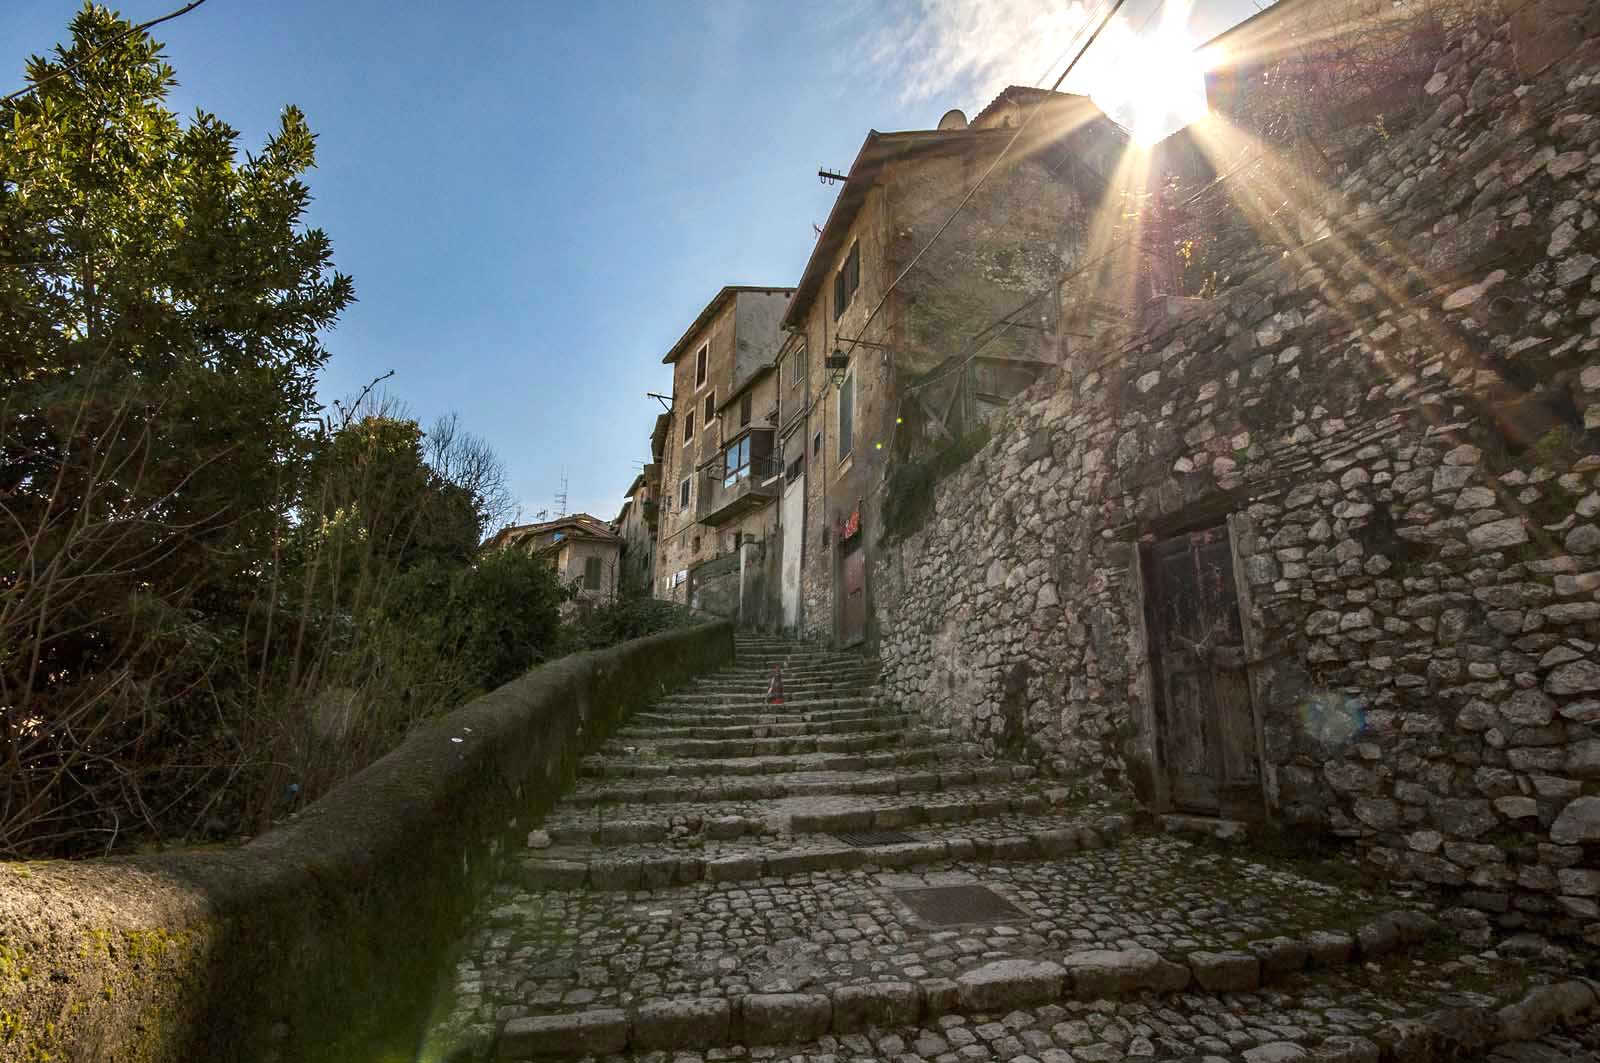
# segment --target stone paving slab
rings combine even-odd
[[[932,745],[946,740],[949,733],[935,730],[913,730],[887,731],[874,729],[841,733],[770,738],[691,739],[628,737],[613,738],[602,745],[602,754],[609,755],[673,756],[709,758],[737,758],[822,753],[854,753]]]
[[[701,844],[695,839],[724,838],[754,834],[783,835],[823,831],[903,828],[935,823],[956,823],[998,815],[1038,814],[1074,803],[1070,792],[1034,781],[965,786],[932,792],[894,793],[810,793],[766,797],[757,792],[741,800],[640,803],[625,806],[585,803],[562,806],[546,817],[542,828],[558,842],[602,842],[641,840],[639,830],[626,824],[649,824],[648,835],[663,840],[672,837],[688,845]]]
[[[903,867],[949,860],[1045,860],[1083,848],[1098,848],[1127,827],[1121,816],[1086,816],[1079,812],[1033,814],[1004,812],[947,823],[911,824],[905,840],[866,847],[848,844],[826,832],[806,834],[749,834],[711,839],[704,834],[664,834],[658,823],[642,823],[636,832],[613,831],[603,844],[555,844],[522,857],[510,874],[535,889],[630,889],[717,877],[740,879],[802,871],[857,867],[868,862]],[[824,824],[824,831],[859,831],[873,824]],[[575,874],[582,865],[590,869],[585,880]]]
[[[895,1007],[894,982],[864,984],[863,995],[889,1003],[866,1012],[835,990],[825,1023],[815,993],[794,993],[766,999],[794,1001],[787,1009],[768,1005],[747,1016],[739,1005],[726,1007],[727,1037],[737,1034],[741,1043],[715,1043],[721,1029],[698,1026],[665,1043],[635,1036],[651,1010],[673,1014],[673,1004],[609,1009],[633,1036],[629,1052],[604,1056],[608,1063],[712,1063],[731,1060],[888,1063],[1106,1063],[1119,1060],[1362,1063],[1390,1060],[1452,1060],[1487,1056],[1495,1063],[1592,1063],[1600,1046],[1600,982],[1573,982],[1572,960],[1532,962],[1492,951],[1391,957],[1381,961],[1291,975],[1266,988],[1234,993],[1144,991],[1118,999],[1059,999],[1030,1004],[1002,1004],[988,1012],[952,1013],[926,1007],[914,1014]],[[461,1060],[490,1058],[497,1028],[479,1006],[459,1007],[439,1038],[456,1046]],[[539,1056],[501,1040],[496,1058],[515,1061],[559,1054],[549,1043]],[[796,1020],[811,1024],[804,1038],[784,1035],[799,1029]],[[722,1002],[701,997],[702,1015]]]
[[[470,953],[485,1005],[499,1019],[514,1014],[630,1005],[648,999],[801,991],[885,979],[953,978],[997,959],[1060,959],[1069,952],[1146,948],[1165,955],[1234,951],[1249,942],[1307,931],[1307,920],[1321,920],[1319,929],[1379,915],[1386,901],[1315,882],[1293,872],[1214,855],[1177,838],[1141,835],[1119,846],[1038,864],[956,863],[922,871],[829,871],[748,882],[705,882],[643,894],[523,890],[506,884],[496,888],[471,938]],[[982,883],[1024,914],[1010,923],[945,928],[925,924],[894,894],[897,889]],[[1306,898],[1321,898],[1324,907],[1309,915]]]
[[[940,745],[857,754],[814,753],[770,756],[691,758],[639,755],[590,756],[581,760],[580,773],[591,777],[636,778],[678,776],[756,775],[825,771],[840,773],[878,770],[939,763],[969,764],[979,757],[974,746],[948,742]]]
[[[1002,786],[1013,780],[1030,780],[1037,774],[1031,766],[995,764],[979,759],[964,767],[956,757],[941,761],[935,770],[914,765],[895,770],[831,771],[793,771],[764,778],[666,778],[644,783],[622,783],[600,779],[581,779],[563,804],[588,805],[605,803],[646,804],[767,800],[798,796],[931,794],[980,786]]]

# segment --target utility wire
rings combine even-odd
[[[104,42],[76,61],[61,67],[35,82],[0,99],[0,104],[9,103],[33,92],[43,85],[74,72],[115,45],[131,36],[142,32],[162,23],[175,19],[201,6],[207,0],[193,0],[185,6],[162,16],[134,26]]]
[[[850,356],[890,296],[924,256],[948,229],[1003,160],[1049,99],[1046,95],[1036,103],[998,154],[936,232],[888,286],[844,352],[846,357]],[[1100,21],[1093,33],[1052,85],[1049,92],[1054,94],[1127,0],[1117,0]]]

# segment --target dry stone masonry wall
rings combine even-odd
[[[1528,919],[1600,940],[1600,364],[1600,57],[1592,40],[1536,76],[1518,74],[1513,22],[1492,20],[1452,36],[1427,87],[1429,112],[1295,211],[1256,222],[1251,240],[1234,240],[1221,293],[1119,350],[1087,351],[1013,402],[990,444],[941,486],[927,523],[892,547],[873,573],[888,693],[993,752],[1025,751],[1057,770],[1155,793],[1161,750],[1152,711],[1138,545],[1156,534],[1228,521],[1250,656],[1248,685],[1259,723],[1263,802],[1277,817],[1358,838],[1371,862],[1393,874],[1451,886],[1510,926]]]

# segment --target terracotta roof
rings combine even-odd
[[[566,527],[572,528],[577,534],[573,537],[606,541],[620,541],[621,537],[614,531],[609,523],[584,513],[579,513],[558,518],[554,520],[504,528],[484,544],[484,549],[491,549]]]

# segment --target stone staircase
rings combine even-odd
[[[1365,1059],[1363,1036],[1405,1009],[1354,1006],[1373,990],[1338,981],[1353,960],[1373,961],[1422,941],[1436,924],[1416,911],[1387,912],[1376,900],[1171,836],[1133,834],[1128,816],[1040,780],[1029,766],[997,762],[877,700],[871,659],[768,638],[739,636],[736,664],[640,710],[584,764],[576,787],[540,826],[487,902],[456,971],[456,1006],[435,1032],[432,1058],[522,1060],[634,1053],[647,1062],[770,1057],[784,1044],[800,1055],[965,1063],[1005,1057],[1052,1063],[1133,1057],[1291,1059],[1298,1043],[1355,1044],[1349,1059]],[[1261,987],[1300,979],[1325,997],[1323,1010],[1293,1007]],[[1442,989],[1415,995],[1411,1010],[1438,1003],[1464,969],[1452,958],[1428,973]],[[766,700],[773,667],[782,669],[783,704]]]

